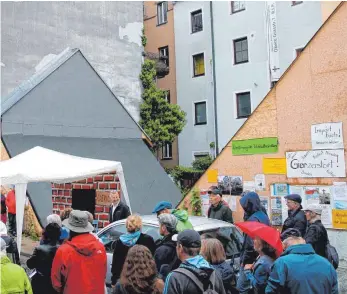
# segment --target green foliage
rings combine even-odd
[[[147,59],[144,62],[140,76],[143,87],[143,92],[142,96],[143,102],[140,107],[140,124],[151,140],[154,145],[152,149],[157,150],[162,146],[169,143],[172,143],[182,130],[186,122],[185,117],[185,112],[181,110],[179,106],[167,102],[165,98],[165,91],[157,88],[155,81],[156,73],[156,62],[151,60]]]
[[[202,204],[199,191],[198,189],[194,188],[191,195],[190,202],[192,209],[192,215],[197,216],[201,216],[202,214]]]
[[[213,162],[213,158],[209,155],[206,156],[197,158],[192,162],[192,167],[197,170],[205,171],[212,163]]]
[[[147,41],[147,37],[145,36],[144,27],[142,30],[141,40],[143,48],[144,47],[146,47]]]
[[[214,149],[215,147],[215,142],[211,142],[209,146],[210,146],[211,149]]]

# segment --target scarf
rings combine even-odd
[[[141,234],[141,231],[139,230],[133,233],[129,233],[121,235],[120,238],[121,242],[125,245],[129,247],[131,247],[135,245],[139,238]]]

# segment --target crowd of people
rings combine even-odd
[[[260,294],[264,293],[333,294],[338,293],[338,286],[336,270],[327,254],[328,236],[320,218],[322,211],[319,206],[311,205],[303,209],[301,205],[302,200],[299,195],[287,195],[286,199],[289,212],[281,233],[273,228],[273,238],[280,238],[280,249],[260,235],[251,236],[245,232],[241,247],[239,268],[235,263],[237,259],[227,260],[225,249],[221,241],[206,233],[201,235],[194,229],[185,210],[173,209],[171,203],[164,201],[157,204],[153,211],[158,217],[160,239],[156,241],[149,235],[142,232],[142,217],[137,214],[130,214],[130,208],[120,201],[118,191],[111,191],[110,196],[111,203],[109,217],[110,222],[126,219],[125,223],[127,232],[123,234],[114,242],[111,272],[111,292],[119,294],[162,293],[167,294],[193,293]],[[43,231],[40,242],[27,262],[28,269],[36,269],[30,282],[19,261],[18,249],[14,240],[15,234],[7,228],[3,218],[0,223],[1,241],[1,293],[31,293],[46,294],[107,293],[105,282],[107,270],[107,259],[105,246],[93,231],[93,216],[90,212],[70,209],[65,209],[60,215],[52,214],[47,217],[47,224]],[[270,221],[257,193],[248,191],[240,198],[240,204],[244,211],[244,223],[257,223],[262,226],[270,227]],[[232,211],[222,197],[222,193],[215,185],[208,190],[211,205],[207,217],[233,223]]]

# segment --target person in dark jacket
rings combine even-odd
[[[19,254],[17,246],[17,244],[14,239],[10,236],[8,235],[6,225],[2,222],[0,220],[0,235],[1,239],[5,241],[6,247],[6,253],[12,255],[12,262],[16,264],[20,265],[20,261]]]
[[[119,192],[115,190],[110,192],[109,196],[112,203],[110,206],[109,211],[109,221],[110,223],[115,222],[119,220],[125,219],[130,215],[130,211],[129,207],[125,204],[121,202],[119,194]]]
[[[267,283],[267,281],[271,271],[271,268],[276,258],[276,249],[271,246],[266,242],[260,238],[256,237],[254,240],[254,247],[257,252],[260,255],[254,264],[246,264],[244,267],[244,271],[241,272],[237,282],[237,286],[240,294],[252,293],[257,294],[264,294]]]
[[[321,207],[319,205],[311,204],[304,210],[306,218],[309,224],[307,231],[304,237],[307,244],[311,244],[316,253],[317,254],[323,257],[326,257],[326,247],[329,241],[327,231],[321,221],[321,217],[322,211]]]
[[[222,197],[222,191],[215,186],[213,186],[209,188],[208,192],[211,205],[208,210],[208,218],[216,219],[231,223],[233,223],[233,218],[231,209],[228,206],[224,205]]]
[[[176,249],[176,242],[172,241],[172,236],[177,233],[176,228],[178,222],[176,217],[171,214],[165,213],[158,216],[158,220],[160,225],[159,230],[160,234],[164,237],[156,243],[157,249],[155,250],[154,257],[158,272],[160,273],[164,281],[168,273],[175,269],[180,265],[180,261],[177,256]]]
[[[188,229],[179,233],[179,234],[173,236],[173,240],[177,242],[177,254],[182,263],[179,268],[170,273],[167,277],[165,283],[163,294],[183,294],[188,293],[201,294],[209,288],[220,294],[225,294],[225,292],[222,279],[213,267],[199,254],[201,247],[201,239],[199,233],[193,230]]]
[[[121,274],[120,280],[116,283],[114,294],[128,294],[132,293],[141,294],[160,294],[163,292],[164,284],[162,280],[157,277],[157,271],[155,263],[152,254],[146,246],[140,245],[135,245],[129,249]]]
[[[5,225],[7,221],[7,214],[6,197],[2,190],[1,192],[1,220]]]
[[[58,248],[58,243],[59,237],[61,232],[60,227],[57,223],[51,223],[46,226],[44,233],[45,235],[45,245],[40,245],[34,249],[33,255],[27,260],[27,264],[28,268],[32,269],[36,269],[36,273],[33,277],[31,282],[33,291],[34,294],[53,294],[57,293],[53,288],[51,280],[51,270],[53,262],[56,252]]]
[[[337,274],[335,270],[328,260],[316,254],[310,244],[305,244],[305,240],[295,234],[292,234],[293,228],[291,232],[285,231],[282,235],[286,234],[283,241],[283,247],[285,251],[282,254],[274,263],[266,288],[265,293],[269,294],[282,293],[309,294],[338,294],[338,287]]]
[[[301,196],[296,194],[292,194],[285,196],[285,197],[288,209],[288,217],[284,222],[283,226],[282,231],[283,232],[289,228],[295,228],[299,230],[301,234],[301,236],[304,236],[306,232],[307,222],[306,218],[301,206],[302,200]]]
[[[224,248],[222,244],[218,239],[212,238],[203,238],[202,241],[202,245],[200,253],[210,264],[217,272],[220,276],[222,278],[225,291],[227,294],[234,293],[236,289],[233,288],[232,285],[234,281],[234,272],[232,267],[230,263],[226,261],[226,256]]]
[[[240,200],[240,204],[244,210],[244,221],[256,221],[267,225],[271,225],[267,214],[265,214],[259,198],[258,194],[254,192],[249,192],[243,196]],[[254,248],[252,239],[248,235],[244,234],[244,239],[241,250],[240,255],[240,264],[242,265],[249,264],[253,264],[256,259],[258,255]]]
[[[112,276],[111,281],[113,289],[114,288],[121,274],[122,268],[124,264],[129,249],[135,245],[142,245],[148,248],[153,256],[155,249],[155,244],[153,239],[151,236],[141,233],[142,225],[142,220],[139,215],[133,214],[128,217],[126,221],[126,226],[128,233],[121,235],[119,239],[116,241],[114,250],[113,255],[112,266],[111,270]]]

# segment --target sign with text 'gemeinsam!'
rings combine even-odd
[[[287,174],[287,178],[321,178],[342,177],[346,177],[344,150],[342,149],[337,149],[335,150],[312,150],[306,151],[286,152]]]

